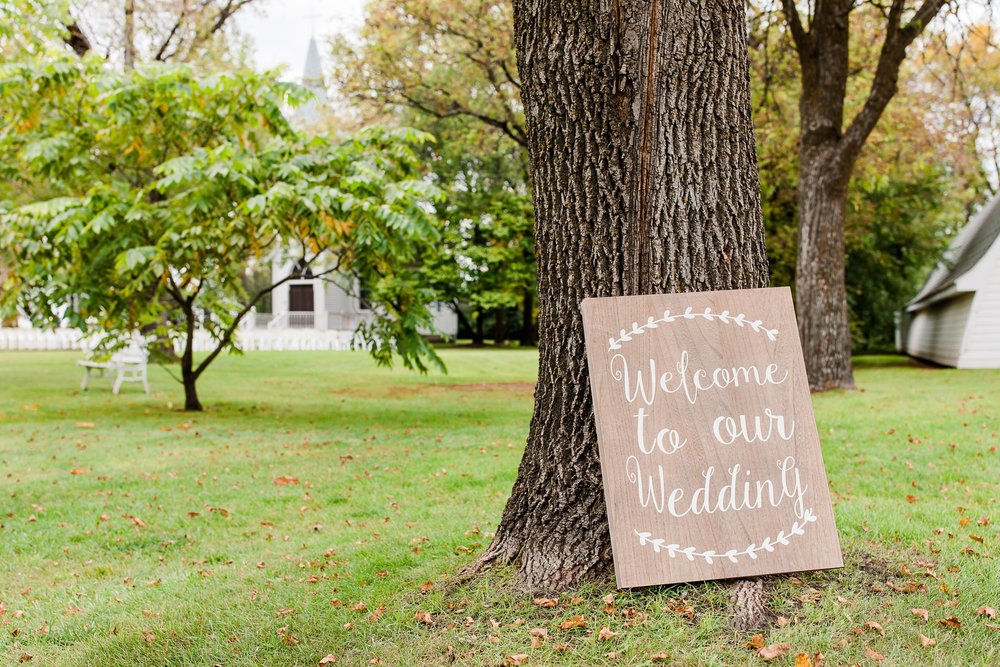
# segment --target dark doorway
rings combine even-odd
[[[312,285],[291,285],[289,289],[290,303],[289,310],[293,312],[314,312],[314,290]]]

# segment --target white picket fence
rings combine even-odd
[[[246,351],[293,351],[297,350],[320,351],[349,350],[354,336],[353,331],[294,329],[279,330],[259,329],[243,329],[237,335],[239,346]],[[85,352],[92,349],[98,339],[94,336],[84,337],[78,329],[66,329],[46,330],[23,328],[0,328],[0,351],[80,350]],[[206,331],[197,331],[195,337],[195,351],[204,352],[214,349],[215,343]]]

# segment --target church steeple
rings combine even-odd
[[[306,58],[301,80],[302,85],[310,89],[314,94],[314,98],[307,101],[295,110],[294,116],[299,125],[305,128],[315,127],[317,123],[321,120],[323,108],[327,105],[328,99],[319,50],[315,37],[311,37],[308,45]]]
[[[302,84],[312,89],[319,95],[325,96],[325,85],[321,61],[318,46],[315,37],[310,37],[302,78]]]

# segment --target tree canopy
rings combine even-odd
[[[282,107],[307,95],[305,89],[250,72],[198,76],[184,66],[154,66],[117,74],[90,58],[4,66],[0,72],[0,149],[4,154],[2,178],[47,183],[54,196],[11,208],[3,217],[2,246],[12,249],[14,268],[2,297],[6,307],[19,306],[38,324],[53,325],[65,319],[85,332],[104,332],[106,347],[114,347],[139,331],[179,350],[188,408],[200,409],[194,383],[219,353],[237,348],[236,332],[242,317],[288,276],[252,294],[245,291],[243,278],[248,266],[286,253],[319,276],[363,281],[371,290],[375,320],[360,332],[378,361],[390,364],[394,350],[406,366],[422,369],[437,356],[419,331],[430,327],[433,291],[419,284],[419,256],[438,236],[432,203],[438,192],[424,175],[414,150],[429,138],[416,131],[371,129],[343,142],[299,136],[288,124]],[[194,361],[194,337],[198,328],[208,331],[214,346],[206,358]]]

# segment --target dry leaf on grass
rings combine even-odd
[[[813,667],[813,663],[810,657],[807,653],[797,653],[794,658],[794,667]]]
[[[332,654],[327,654],[325,657],[321,658],[318,664],[322,666],[334,664],[337,662],[337,658]]]
[[[655,663],[664,663],[669,662],[670,658],[669,654],[665,652],[661,652],[651,656],[651,661]]]
[[[545,608],[554,607],[558,604],[558,598],[548,598],[540,597],[533,600],[535,605]]]
[[[558,626],[560,630],[566,630],[579,627],[586,627],[587,624],[583,616],[577,615],[565,620]]]
[[[603,626],[599,631],[597,639],[601,641],[609,640],[620,636],[620,633],[614,632],[610,630],[607,626]]]
[[[764,646],[764,638],[762,634],[756,634],[751,637],[751,639],[744,643],[743,647],[747,649],[758,650]]]
[[[870,648],[866,647],[865,650],[866,655],[873,660],[880,662],[884,660],[886,657],[882,655]]]
[[[415,621],[423,623],[427,625],[434,625],[433,617],[431,613],[426,611],[417,611],[414,617]]]
[[[932,647],[937,643],[935,639],[926,636],[921,633],[919,636],[921,646],[925,647]]]
[[[527,654],[515,654],[507,656],[507,664],[512,666],[523,665],[525,664],[529,657]]]
[[[929,613],[927,609],[917,608],[911,608],[910,611],[911,614],[920,618],[926,622],[929,620]]]
[[[995,609],[989,606],[979,606],[976,611],[977,615],[982,615],[986,616],[990,618],[995,618],[997,613]]]
[[[938,619],[938,623],[945,627],[949,629],[958,629],[962,627],[961,621],[955,616],[951,616],[943,619]]]
[[[792,649],[792,644],[787,642],[768,645],[763,647],[758,651],[758,655],[766,660],[772,660],[785,655]]]
[[[882,636],[885,636],[885,632],[881,625],[873,621],[868,621],[864,624],[867,628],[876,632]]]

